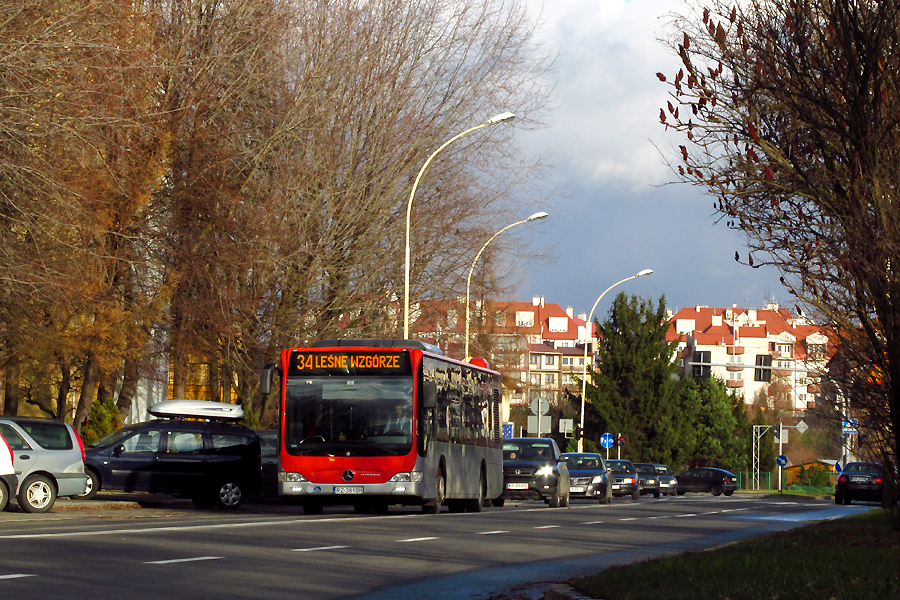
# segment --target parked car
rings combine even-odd
[[[650,463],[633,463],[639,477],[639,489],[641,495],[648,494],[653,494],[654,498],[659,498],[661,493],[659,478],[654,465]]]
[[[279,432],[276,430],[256,430],[261,446],[261,473],[262,477],[261,488],[261,495],[268,497],[277,497],[279,494],[278,474],[280,462]]]
[[[87,448],[86,469],[90,482],[83,498],[93,498],[102,489],[163,493],[190,498],[196,506],[203,508],[215,506],[228,509],[237,509],[246,498],[259,493],[261,486],[261,456],[260,441],[256,432],[235,422],[244,416],[242,411],[234,411],[235,405],[203,401],[171,400],[160,403],[149,409],[152,415],[169,417],[124,427]],[[192,420],[185,420],[178,415],[189,416]]]
[[[569,471],[553,438],[512,438],[504,441],[503,448],[504,492],[493,502],[497,506],[502,506],[507,499],[528,499],[543,500],[552,508],[568,506],[570,494],[570,480]]]
[[[850,505],[853,500],[861,500],[881,502],[883,497],[884,487],[884,471],[882,463],[872,462],[850,462],[845,465],[835,484],[835,504],[841,504]]]
[[[735,474],[723,469],[705,467],[690,469],[678,475],[677,480],[678,487],[677,492],[679,496],[687,492],[709,492],[716,496],[724,494],[730,497],[738,488],[738,479]]]
[[[612,480],[612,494],[617,497],[629,495],[635,500],[639,499],[640,494],[639,481],[639,476],[633,464],[630,460],[618,459],[611,459],[606,462],[607,466],[611,471],[610,475]]]
[[[75,496],[84,492],[86,487],[85,454],[82,441],[70,424],[44,418],[5,415],[0,418],[0,433],[6,440],[13,452],[18,485],[16,499],[21,510],[31,513],[44,513],[51,509],[59,496]]]
[[[18,479],[15,473],[14,462],[14,455],[12,450],[1,434],[0,437],[0,511],[5,510],[9,503],[10,498],[16,493],[17,489]]]
[[[662,495],[676,495],[678,487],[676,478],[669,467],[663,464],[655,464],[654,467],[657,473],[659,480],[660,491]]]
[[[569,471],[570,481],[569,493],[572,498],[580,498],[597,499],[602,504],[610,504],[612,500],[612,489],[609,483],[609,473],[601,455],[596,453],[562,453],[562,457],[565,461]]]

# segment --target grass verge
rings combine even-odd
[[[631,565],[611,568],[594,575],[573,580],[571,584],[585,595],[606,600],[713,599],[744,600],[776,599],[791,600],[875,600],[900,599],[900,535],[885,511],[873,511],[863,514],[814,524],[756,538],[717,549],[649,560]]]

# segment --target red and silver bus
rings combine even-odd
[[[470,364],[447,358],[438,348],[417,340],[324,340],[309,347],[283,350],[278,365],[268,365],[262,372],[260,392],[269,394],[276,373],[281,381],[279,495],[302,506],[306,514],[319,514],[325,505],[352,505],[357,512],[385,513],[390,505],[421,505],[425,512],[438,513],[445,502],[452,512],[477,511],[502,493],[501,375],[477,358]]]

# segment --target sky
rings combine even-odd
[[[549,51],[558,53],[556,71],[556,110],[550,115],[551,125],[545,130],[521,132],[519,141],[534,152],[545,153],[554,166],[546,189],[561,185],[565,192],[548,199],[544,208],[551,217],[528,225],[534,247],[548,249],[547,258],[525,266],[517,300],[529,301],[534,295],[586,315],[607,287],[644,269],[653,269],[653,275],[634,279],[611,289],[597,306],[593,316],[605,320],[615,294],[621,292],[656,301],[662,294],[673,311],[698,304],[717,307],[757,308],[772,300],[792,309],[792,298],[780,284],[775,269],[752,269],[734,261],[735,250],[746,256],[743,236],[714,223],[713,198],[702,189],[679,183],[664,161],[682,141],[658,123],[659,109],[665,105],[669,88],[657,79],[656,72],[677,73],[678,58],[659,41],[675,12],[687,13],[686,5],[678,0],[547,0],[527,0],[534,15],[543,14],[542,39]]]

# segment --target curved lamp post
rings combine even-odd
[[[509,229],[517,225],[549,217],[548,213],[542,211],[532,214],[528,218],[510,224],[498,231],[489,239],[483,245],[476,255],[472,263],[467,279],[465,302],[465,352],[464,350],[465,361],[469,361],[470,357],[469,352],[469,339],[470,329],[469,316],[470,312],[469,308],[470,288],[471,280],[476,262],[488,245],[499,235]]]
[[[439,152],[458,139],[481,128],[511,120],[515,117],[514,113],[505,112],[499,114],[476,126],[462,132],[447,141],[431,154],[421,168],[415,180],[409,197],[406,218],[405,268],[404,299],[404,339],[409,339],[409,290],[410,268],[410,221],[413,199],[419,182],[430,163]]]
[[[588,340],[585,341],[582,381],[581,409],[580,422],[580,432],[577,445],[578,452],[583,452],[583,442],[585,419],[586,374],[587,370],[587,352],[588,342],[592,337],[592,324],[591,322],[593,313],[603,296],[613,288],[625,282],[635,278],[645,276],[653,273],[652,269],[645,269],[636,274],[621,280],[615,283],[608,288],[598,297],[590,311],[587,322]]]

